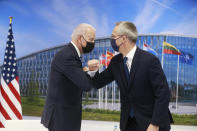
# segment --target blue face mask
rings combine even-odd
[[[112,38],[111,39],[111,45],[114,51],[118,52],[119,50],[119,48],[116,44],[116,39]]]

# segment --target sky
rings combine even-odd
[[[67,43],[71,40],[71,35],[74,28],[81,23],[88,23],[92,25],[96,28],[96,37],[110,36],[116,22],[123,21],[132,21],[137,27],[139,34],[154,33],[162,33],[179,34],[197,36],[197,0],[0,0],[0,65],[3,61],[9,25],[9,16],[13,16],[13,31],[15,40],[16,52],[17,58],[47,48]]]

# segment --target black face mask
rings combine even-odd
[[[118,52],[119,51],[119,47],[117,46],[116,41],[114,38],[111,38],[111,45],[114,51]]]
[[[84,54],[87,53],[91,52],[94,48],[95,44],[95,42],[89,42],[85,40],[85,38],[84,39],[86,42],[87,43],[86,47],[82,47],[83,52]]]
[[[116,41],[116,40],[120,38],[122,36],[119,36],[119,37],[115,39],[113,38],[111,38],[111,45],[114,51],[119,52],[119,48],[122,44],[121,43],[118,47]]]

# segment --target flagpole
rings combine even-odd
[[[121,107],[120,102],[120,88],[118,92],[119,100],[119,108],[120,110],[120,105]]]
[[[141,36],[139,36],[139,40],[138,44],[139,42],[139,47],[141,47],[141,41],[140,40]]]
[[[179,56],[178,54],[178,58],[177,69],[177,83],[176,96],[176,111],[178,114],[178,88],[179,74]]]
[[[115,81],[113,81],[112,84],[112,109],[114,109],[115,101]]]
[[[115,109],[116,105],[115,107],[116,103],[116,89],[115,80],[113,83],[113,88],[114,90],[113,95],[114,93],[113,97],[114,101],[113,99],[114,104],[113,109]]]
[[[112,85],[112,89],[111,87],[112,91],[112,110],[114,106],[114,93],[113,82],[111,83]]]
[[[104,89],[103,88],[101,89],[101,107],[104,108],[104,105],[103,105],[104,104]],[[104,70],[104,66],[102,65],[102,68],[101,71],[103,71]],[[103,60],[103,57],[102,57],[102,60]],[[103,64],[103,63],[102,64]]]
[[[163,70],[163,66],[164,56],[164,51],[163,53],[164,44],[162,42],[162,68]]]
[[[111,88],[112,100],[111,98],[112,110],[114,107],[114,86],[112,81],[111,83],[112,87]]]
[[[107,103],[108,105],[107,99],[108,101],[107,94],[108,96],[107,91],[107,86],[106,84],[105,97],[105,109],[107,109]],[[106,50],[105,57],[105,61],[106,67],[107,69],[107,52]]]
[[[105,94],[105,91],[103,87],[102,90],[102,104],[104,109],[104,103],[105,99],[104,101]],[[102,71],[105,70],[104,65],[102,68]]]
[[[101,107],[101,98],[100,97],[101,93],[101,89],[99,89],[99,103],[98,104],[100,110]],[[99,67],[101,64],[100,60],[101,61],[102,61],[102,57],[100,55],[99,57]],[[99,69],[99,74],[100,72],[100,67]]]
[[[98,105],[100,110],[101,107],[101,97],[100,99],[101,93],[101,89],[99,89],[99,105]]]
[[[113,83],[113,88],[114,90],[113,95],[114,93],[113,97],[114,101],[113,100],[114,104],[113,102],[113,108],[114,110],[114,106],[116,103],[116,93],[115,80]]]

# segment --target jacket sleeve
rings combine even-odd
[[[106,69],[102,72],[100,74],[98,70],[95,75],[92,79],[95,87],[98,89],[106,85],[114,80],[113,74],[112,71],[112,63],[111,61],[107,69]]]
[[[152,119],[151,123],[160,127],[164,126],[168,121],[168,109],[170,98],[170,93],[168,85],[165,74],[164,73],[161,66],[160,62],[158,58],[154,57],[150,65],[149,71],[149,75],[150,81],[154,94],[155,99],[155,103],[153,113]]]
[[[80,61],[73,59],[62,59],[55,63],[55,66],[69,79],[78,87],[84,91],[87,91],[91,89],[92,87],[93,89],[93,83],[89,75],[82,70],[84,69],[82,69]]]

